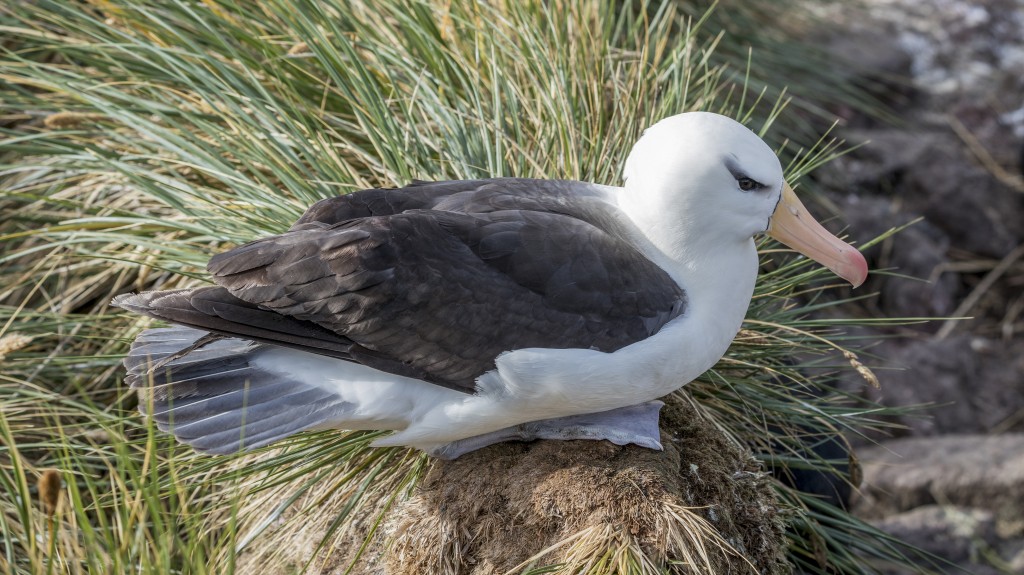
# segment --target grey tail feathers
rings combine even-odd
[[[206,453],[227,454],[264,446],[301,431],[317,428],[338,419],[353,407],[331,392],[254,366],[254,361],[267,347],[241,339],[211,336],[207,332],[185,327],[148,329],[137,338],[124,362],[128,372],[126,380],[130,387],[138,390],[141,411],[154,419],[160,430],[172,432],[178,440]]]

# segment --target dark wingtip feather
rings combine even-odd
[[[132,305],[131,300],[139,294],[121,294],[116,296],[111,300],[110,305],[117,307],[124,309],[128,309],[125,307]]]
[[[148,308],[150,298],[146,298],[147,293],[135,294],[121,294],[114,297],[109,304],[116,307],[137,313],[141,313]]]
[[[180,290],[156,291],[137,293],[139,294],[122,294],[114,297],[111,301],[111,305],[136,313],[160,319],[166,319],[159,312],[161,301],[167,298],[177,296],[186,296],[193,290],[185,289]]]

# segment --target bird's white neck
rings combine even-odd
[[[682,329],[673,331],[672,336],[677,338],[681,353],[693,353],[694,357],[684,360],[691,379],[710,368],[725,352],[740,328],[753,293],[757,272],[757,253],[752,238],[739,243],[709,247],[707,252],[698,254],[680,263],[671,274],[687,293],[687,309],[683,316]]]

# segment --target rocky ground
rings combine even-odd
[[[830,4],[828,18],[837,26],[819,36],[841,65],[864,82],[896,112],[888,122],[849,110],[834,110],[845,120],[840,134],[851,143],[869,142],[834,164],[821,176],[854,239],[861,243],[888,229],[921,218],[919,222],[868,252],[872,266],[920,279],[875,274],[867,287],[879,293],[865,311],[875,317],[972,317],[961,321],[933,321],[885,331],[871,351],[879,357],[881,387],[872,398],[891,406],[930,405],[917,415],[899,418],[902,428],[857,449],[866,477],[855,504],[858,513],[882,528],[975,574],[1024,573],[1024,177],[1024,0],[864,0],[859,8]],[[960,573],[955,567],[945,565],[939,572]]]

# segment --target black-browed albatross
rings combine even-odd
[[[752,237],[764,232],[822,264],[856,286],[867,277],[865,258],[816,223],[784,180],[779,159],[757,135],[731,119],[711,113],[688,113],[666,118],[645,131],[625,162],[624,188],[573,181],[507,179],[413,183],[405,188],[365,190],[317,202],[286,233],[260,239],[211,258],[208,267],[216,286],[118,296],[114,305],[179,325],[142,332],[125,361],[130,386],[139,390],[141,408],[180,440],[203,452],[224,453],[259,447],[304,430],[332,428],[396,430],[375,445],[406,445],[447,459],[506,439],[604,439],[659,449],[658,399],[687,383],[718,362],[739,329],[752,295],[759,262]]]

